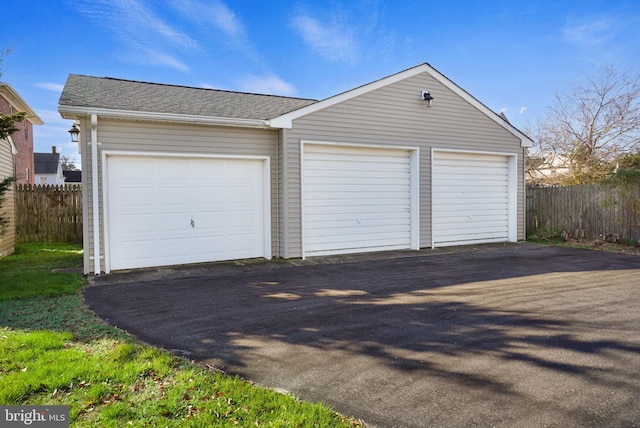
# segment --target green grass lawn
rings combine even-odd
[[[0,405],[70,405],[71,426],[121,427],[125,426],[170,427],[248,426],[303,427],[321,426],[342,427],[362,426],[360,422],[342,417],[321,404],[301,402],[294,397],[256,386],[242,379],[208,371],[197,365],[162,350],[147,346],[122,332],[101,322],[82,302],[81,289],[85,282],[79,273],[52,273],[52,269],[82,266],[82,254],[79,246],[44,244],[17,245],[16,254],[0,259]]]

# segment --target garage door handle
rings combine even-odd
[[[190,222],[192,228],[196,227],[195,226],[195,223],[193,219],[191,219]]]

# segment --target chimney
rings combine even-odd
[[[56,148],[56,146],[52,146],[52,154],[56,154],[57,153]]]

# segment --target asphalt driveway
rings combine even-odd
[[[302,261],[224,263],[179,270],[168,269],[100,277],[85,292],[85,302],[102,318],[146,341],[267,386],[292,392],[301,399],[326,402],[340,412],[382,427],[474,426],[533,427],[553,426],[614,427],[640,426],[640,256],[522,244],[484,246],[448,253],[426,251]]]

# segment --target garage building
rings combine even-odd
[[[513,242],[524,238],[524,151],[533,141],[428,64],[423,64],[323,100],[317,100],[207,89],[70,74],[60,98],[59,111],[63,118],[74,120],[80,129],[79,150],[82,155],[85,273],[108,273],[116,270],[251,258],[294,258],[373,251],[428,248],[490,242]]]

